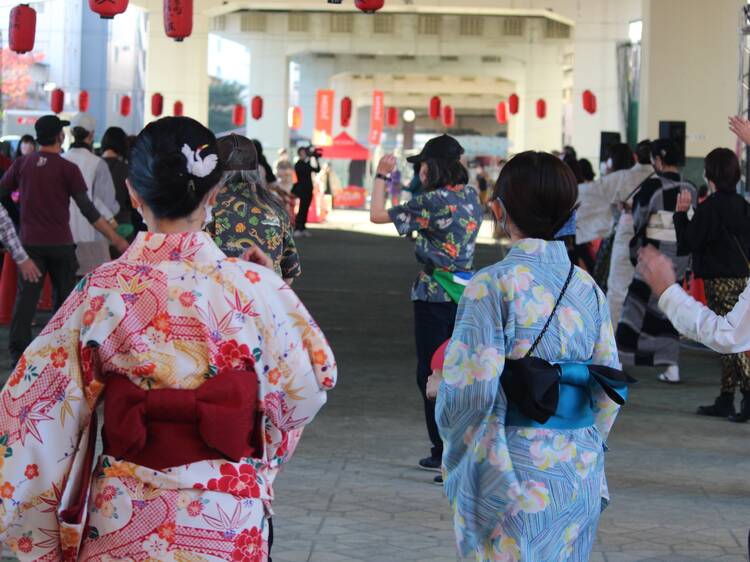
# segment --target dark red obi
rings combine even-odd
[[[112,376],[107,382],[104,403],[104,425],[103,430],[104,454],[156,470],[161,470],[204,460],[224,459],[237,462],[244,458],[262,455],[262,413],[258,407],[258,377],[253,371],[226,371],[210,379],[194,390],[172,389],[143,390],[124,376]]]

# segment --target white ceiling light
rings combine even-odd
[[[416,118],[416,114],[412,109],[408,109],[404,111],[403,116],[403,120],[408,123],[414,122]]]

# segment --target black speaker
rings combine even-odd
[[[659,121],[659,138],[667,138],[673,141],[678,150],[679,156],[678,166],[685,166],[686,144],[686,121]]]
[[[610,147],[621,142],[621,134],[618,132],[612,132],[602,131],[600,137],[600,155],[599,159],[601,163],[608,159]]]

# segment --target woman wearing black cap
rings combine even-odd
[[[269,520],[274,478],[295,450],[303,426],[313,419],[336,380],[336,363],[321,331],[291,290],[269,269],[224,255],[202,229],[211,215],[223,171],[214,134],[193,119],[170,116],[149,124],[139,135],[132,152],[128,182],[130,196],[149,226],[120,258],[95,269],[77,287],[43,333],[26,350],[0,396],[1,446],[13,451],[4,458],[0,544],[14,544],[24,560],[240,560],[267,562],[270,536]],[[97,405],[104,404],[103,454],[95,459]]]
[[[678,256],[677,236],[673,220],[681,188],[690,192],[693,204],[697,204],[697,192],[693,185],[682,180],[678,168],[680,154],[676,145],[669,139],[658,139],[651,144],[651,161],[658,175],[644,182],[633,197],[633,220],[635,236],[631,242],[632,259],[634,264],[638,250],[647,245],[651,245],[659,249],[674,261],[678,279],[682,280],[687,270],[690,259],[689,255]],[[659,375],[658,380],[667,383],[680,383],[679,364],[679,334],[658,306],[658,297],[653,294],[640,274],[636,274],[629,287],[616,333],[616,339],[623,365],[665,366],[667,370]]]
[[[406,236],[413,232],[418,232],[415,249],[417,260],[423,267],[412,288],[411,297],[414,304],[417,357],[417,383],[424,400],[426,425],[432,446],[430,455],[420,460],[419,465],[422,469],[440,471],[442,460],[443,445],[435,422],[435,403],[426,397],[426,384],[431,372],[431,359],[435,352],[452,334],[459,298],[465,281],[471,274],[476,241],[483,216],[483,209],[477,190],[468,185],[468,172],[460,160],[464,150],[455,139],[445,134],[427,142],[421,153],[408,159],[412,163],[420,163],[419,173],[423,192],[405,204],[385,210],[386,191],[389,175],[395,169],[396,159],[392,154],[384,156],[378,165],[371,205],[370,221],[380,224],[392,222],[400,235]]]

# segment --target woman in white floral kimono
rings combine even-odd
[[[86,276],[43,332],[29,347],[0,395],[0,538],[20,560],[69,561],[267,561],[273,482],[280,466],[290,459],[305,424],[311,422],[336,380],[336,364],[324,337],[290,288],[272,271],[244,261],[227,258],[201,229],[209,219],[222,172],[214,134],[191,118],[166,118],[148,125],[139,136],[132,154],[129,182],[130,195],[149,227],[123,256]],[[95,462],[96,407],[104,401],[104,453]]]
[[[444,442],[445,489],[453,509],[458,548],[463,557],[475,552],[478,561],[529,562],[588,561],[607,488],[604,473],[604,443],[626,392],[627,379],[620,370],[606,299],[588,274],[572,265],[562,242],[550,241],[576,208],[577,182],[568,168],[550,154],[527,152],[514,157],[504,168],[493,193],[493,211],[514,243],[506,259],[479,272],[467,287],[460,304],[454,333],[447,349],[435,416]]]

